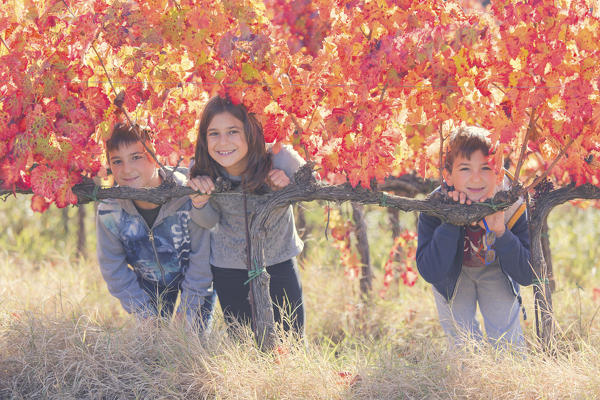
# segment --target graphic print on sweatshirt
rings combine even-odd
[[[473,227],[469,226],[465,228],[463,264],[468,267],[483,267],[485,264],[485,252],[483,242],[483,237],[486,231],[478,226]]]
[[[183,208],[164,219],[152,229],[152,240],[148,229],[141,216],[130,214],[122,210],[116,210],[100,214],[102,221],[109,230],[118,237],[124,248],[127,263],[131,265],[138,276],[146,280],[168,285],[180,279],[188,266],[191,248],[191,242],[189,228],[190,219],[189,210]]]

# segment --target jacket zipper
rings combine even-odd
[[[152,229],[150,227],[149,239],[152,245],[156,260],[158,264],[159,268],[161,272],[161,277],[163,285],[166,285],[165,272],[164,268],[160,262],[157,251],[155,245],[154,237]]]
[[[144,224],[148,229],[149,234],[148,235],[150,241],[152,246],[155,257],[161,273],[161,277],[163,285],[166,285],[166,276],[164,268],[162,265],[158,256],[158,253],[156,249],[153,231],[152,227],[150,227],[144,218],[140,215],[139,216]],[[155,219],[153,226],[157,224]],[[157,219],[158,221],[158,217],[157,215]]]

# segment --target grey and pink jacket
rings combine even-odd
[[[107,284],[109,292],[118,299],[128,313],[140,313],[144,315],[152,313],[151,298],[138,283],[139,279],[157,283],[160,286],[178,286],[181,290],[181,303],[178,310],[185,310],[188,320],[193,319],[203,303],[206,296],[212,295],[212,276],[209,265],[210,245],[210,233],[192,221],[191,214],[195,211],[188,196],[171,200],[162,206],[154,223],[151,228],[139,213],[131,200],[116,199],[104,201],[99,205],[96,219],[97,231],[97,253],[101,272]],[[185,185],[186,176],[176,171],[174,177],[177,185]]]

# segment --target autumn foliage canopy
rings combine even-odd
[[[214,94],[226,95],[260,115],[268,142],[290,143],[316,164],[319,175],[330,182],[369,186],[373,180],[381,181],[388,175],[416,171],[423,176],[437,176],[439,144],[453,125],[464,123],[482,126],[492,131],[498,158],[512,158],[514,166],[525,141],[527,146],[523,180],[546,167],[563,151],[552,171],[559,183],[599,183],[600,131],[600,21],[587,1],[494,1],[488,10],[467,9],[458,2],[425,0],[242,0],[114,1],[0,0],[0,184],[3,189],[32,189],[32,208],[41,211],[54,201],[60,208],[78,201],[70,188],[84,179],[105,175],[102,144],[116,121],[124,117],[113,103],[117,93],[125,92],[124,109],[133,120],[151,129],[157,154],[168,164],[192,155],[197,123],[204,103]]]

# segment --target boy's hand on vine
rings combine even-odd
[[[289,178],[283,170],[275,169],[271,169],[268,174],[267,179],[267,183],[272,190],[279,190],[285,187],[291,183]]]
[[[458,202],[461,204],[465,204],[469,205],[472,203],[465,193],[455,190],[447,193],[448,197],[450,197],[453,201]]]
[[[210,177],[206,176],[200,176],[191,179],[187,181],[188,186],[197,192],[204,193],[202,194],[192,194],[189,196],[195,208],[201,208],[205,206],[209,199],[211,194],[215,189],[214,183]]]
[[[485,220],[488,226],[489,230],[495,233],[496,237],[500,237],[504,234],[506,229],[504,211],[499,211],[495,213],[487,216],[486,215]],[[485,229],[485,226],[482,220],[478,222],[478,225]],[[483,198],[480,201],[482,202],[490,199]]]

